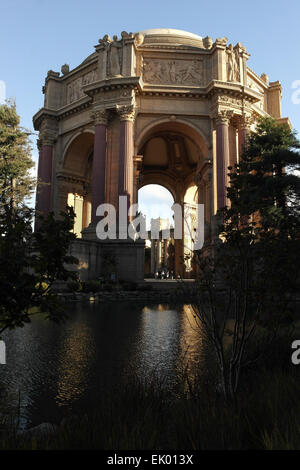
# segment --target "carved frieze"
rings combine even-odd
[[[240,98],[224,95],[218,95],[216,98],[215,102],[218,104],[224,105],[228,105],[241,106],[242,104],[242,102]]]
[[[85,96],[83,91],[82,88],[83,86],[91,83],[97,80],[97,74],[96,70],[93,70],[75,79],[67,85],[67,104],[69,104],[80,99],[84,96]]]
[[[203,60],[188,60],[178,59],[174,60],[162,59],[148,59],[143,59],[142,69],[143,79],[144,83],[155,84],[162,84],[187,85],[202,86],[204,82]]]

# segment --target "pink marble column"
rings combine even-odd
[[[238,137],[239,155],[239,160],[240,160],[242,155],[246,139],[246,129],[242,126],[241,126],[238,131]]]
[[[117,108],[117,110],[120,116],[120,143],[119,166],[118,191],[119,196],[127,196],[127,209],[133,202],[133,185],[134,171],[133,158],[134,150],[133,131],[135,111],[133,106],[124,106]]]
[[[250,129],[251,119],[247,116],[243,116],[242,121],[241,119],[240,125],[238,131],[238,136],[239,156],[239,160],[240,160],[246,143],[248,134]]]
[[[105,192],[106,170],[106,142],[107,120],[107,111],[102,110],[94,113],[95,121],[94,150],[93,158],[92,179],[91,190],[92,188],[92,207],[91,222],[96,224],[97,218],[96,213],[97,207],[105,202]]]
[[[36,209],[37,215],[41,215],[45,217],[48,215],[51,209],[51,199],[52,177],[53,143],[50,141],[44,141],[43,143],[39,142],[40,149],[39,153],[38,172],[38,181],[36,197]],[[35,227],[37,228],[39,224],[36,218]]]
[[[229,162],[229,134],[228,136],[229,119],[224,115],[219,115],[216,121],[216,134],[217,156],[216,162],[217,164],[217,209],[220,209],[226,205],[226,184],[227,174]]]

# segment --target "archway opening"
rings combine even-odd
[[[145,278],[174,278],[175,274],[175,254],[173,214],[172,207],[174,203],[174,198],[170,191],[161,185],[155,184],[147,184],[138,190],[139,211],[146,217],[147,238],[145,248]]]
[[[142,163],[139,173],[139,184],[146,185],[154,183],[163,185],[172,193],[174,200],[181,208],[182,219],[179,223],[183,236],[174,238],[175,262],[175,277],[193,278],[193,267],[191,250],[193,243],[193,237],[189,232],[194,229],[195,223],[191,221],[194,218],[196,209],[195,205],[198,201],[196,194],[197,189],[194,183],[196,174],[203,170],[208,154],[208,148],[204,137],[194,125],[175,120],[168,121],[164,120],[151,126],[146,127],[140,134],[137,140],[137,155],[142,156]],[[186,216],[190,219],[191,223],[187,226],[184,220]],[[188,210],[189,214],[184,214]]]
[[[73,207],[75,214],[75,220],[73,230],[80,239],[82,230],[89,225],[91,218],[91,181],[93,157],[94,135],[92,132],[83,132],[72,140],[65,151],[63,165],[62,169],[58,176],[60,183],[60,192],[58,212],[65,209],[67,204]]]

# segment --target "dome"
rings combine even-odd
[[[198,47],[203,47],[203,42],[202,37],[196,34],[181,30],[176,29],[164,28],[159,28],[155,29],[148,29],[138,32],[144,36],[144,44],[165,44],[188,45]]]

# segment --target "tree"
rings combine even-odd
[[[226,208],[225,212],[226,220],[238,217],[248,221],[256,214],[261,228],[265,231],[269,229],[278,229],[281,236],[287,233],[291,236],[296,235],[294,223],[299,222],[300,208],[300,179],[296,172],[300,170],[299,148],[300,144],[295,135],[287,125],[278,123],[272,118],[264,118],[259,121],[256,128],[256,132],[250,135],[241,160],[229,174],[230,178],[230,186],[228,190],[228,197],[230,201],[230,208]]]
[[[53,284],[58,280],[66,281],[69,277],[73,278],[77,275],[66,268],[66,264],[75,263],[76,259],[68,255],[68,251],[70,244],[76,237],[71,231],[74,221],[74,211],[68,207],[66,212],[61,214],[61,218],[57,221],[51,212],[47,218],[42,218],[38,232],[32,233],[32,219],[35,211],[26,206],[26,199],[32,192],[34,185],[34,181],[30,174],[33,163],[31,156],[28,133],[21,128],[15,105],[0,105],[0,185],[1,189],[0,202],[0,334],[6,329],[24,325],[29,322],[32,316],[38,312],[44,312],[47,318],[57,321],[63,318],[61,305],[56,294],[52,290]]]
[[[22,207],[27,198],[32,194],[35,186],[35,181],[30,174],[30,169],[34,167],[34,163],[31,156],[31,149],[29,139],[30,133],[20,127],[20,119],[17,113],[15,103],[9,103],[0,106],[0,210],[10,211],[12,207]]]
[[[234,399],[238,389],[242,370],[262,356],[284,325],[288,325],[293,319],[293,301],[299,288],[300,246],[300,234],[299,197],[300,179],[295,172],[300,165],[299,144],[294,134],[288,127],[269,118],[259,121],[255,132],[251,134],[240,162],[234,168],[229,168],[230,186],[228,190],[230,205],[219,212],[224,224],[220,227],[220,236],[212,245],[207,246],[198,253],[199,277],[199,293],[194,305],[195,319],[205,326],[207,337],[212,345],[216,355],[222,393],[226,399]],[[255,355],[251,355],[249,345],[254,341],[258,342]]]
[[[231,205],[223,210],[224,223],[223,228],[223,235],[227,243],[234,247],[237,239],[251,249],[251,256],[255,258],[256,278],[270,294],[265,297],[269,299],[272,291],[272,300],[276,300],[277,310],[285,311],[282,304],[297,292],[299,285],[299,275],[300,209],[300,179],[299,175],[300,165],[300,144],[295,135],[287,125],[278,123],[273,118],[266,118],[259,121],[255,133],[251,134],[241,160],[233,169],[229,166],[230,186],[227,190]],[[266,318],[268,322],[274,320],[274,313]]]

